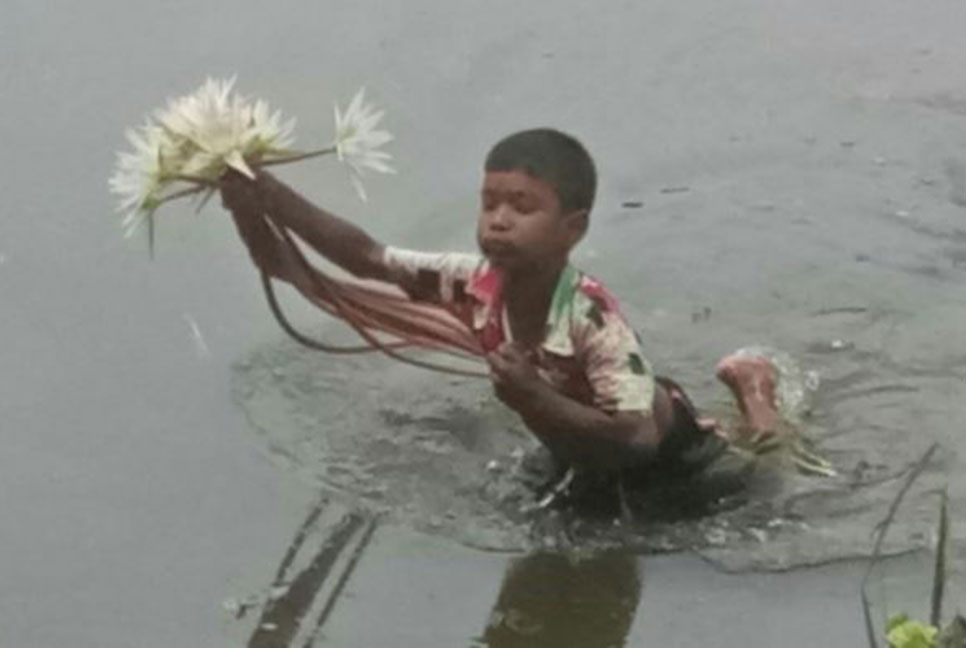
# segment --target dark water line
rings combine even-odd
[[[942,620],[942,611],[946,577],[947,578],[946,557],[949,534],[948,488],[943,488],[940,492],[940,507],[937,535],[937,544],[935,550],[934,574],[930,607],[930,621],[931,625],[938,627]]]
[[[317,638],[340,596],[342,591],[352,574],[357,564],[367,547],[377,526],[376,518],[370,518],[356,546],[353,550],[343,571],[330,594],[322,610],[310,635],[303,644],[303,648],[310,648]]]
[[[291,645],[299,628],[301,619],[310,608],[319,590],[325,581],[342,551],[366,520],[361,514],[354,512],[344,516],[340,521],[309,566],[295,578],[285,595],[267,604],[248,643],[249,648],[278,648]]]
[[[835,307],[819,309],[810,313],[813,316],[826,316],[840,314],[866,314],[870,309],[865,306],[843,306],[841,307]]]
[[[274,580],[274,585],[279,585],[283,583],[285,575],[301,548],[312,526],[316,523],[328,502],[328,498],[323,498],[310,512],[308,516],[297,532],[295,537],[289,547],[276,573]]]
[[[834,399],[830,399],[830,405],[834,405],[842,401],[857,398],[865,397],[887,393],[917,393],[922,392],[920,388],[916,386],[897,384],[891,385],[884,385],[840,393],[835,395]]]

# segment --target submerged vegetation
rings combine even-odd
[[[887,621],[885,638],[890,648],[966,648],[966,618],[958,614],[942,628],[942,612],[947,572],[946,556],[949,538],[948,494],[945,488],[937,492],[940,498],[935,553],[929,623],[914,619],[905,613],[892,614]],[[934,443],[912,467],[906,480],[893,501],[885,518],[878,527],[872,557],[861,587],[861,598],[869,648],[878,648],[877,634],[872,623],[870,604],[867,592],[868,581],[881,555],[882,544],[898,508],[909,489],[930,461],[938,446]]]

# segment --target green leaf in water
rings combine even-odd
[[[934,626],[910,619],[904,614],[899,614],[891,617],[888,622],[886,639],[890,648],[935,648],[938,629]]]

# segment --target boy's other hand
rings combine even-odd
[[[487,359],[490,369],[490,375],[493,382],[497,397],[506,404],[514,408],[522,402],[534,395],[543,382],[525,350],[515,343],[505,342],[495,351],[487,354]]]

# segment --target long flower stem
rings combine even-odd
[[[253,166],[264,167],[285,164],[336,153],[336,147],[328,147],[328,148],[302,153],[298,153],[287,156],[259,162],[253,164]]]

